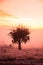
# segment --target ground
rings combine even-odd
[[[31,49],[27,49],[17,50],[19,49],[12,47],[7,46],[3,47],[0,47],[0,65],[2,64],[6,65],[5,64],[9,65],[10,63],[10,65],[14,64],[12,65],[17,64],[22,64],[23,65],[24,64],[29,65],[33,65],[31,64],[36,65],[43,65],[43,48],[37,49],[33,48]]]

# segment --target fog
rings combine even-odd
[[[35,30],[37,29],[34,29],[30,31],[30,41],[28,41],[25,45],[23,42],[22,47],[25,48],[43,48],[43,30],[39,29]],[[5,27],[0,27],[0,46],[12,44],[11,40],[13,39],[8,35],[10,31],[10,29]],[[16,47],[16,44],[15,45]]]

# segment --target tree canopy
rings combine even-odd
[[[29,39],[30,41],[30,36],[29,35],[30,33],[28,28],[24,27],[16,27],[18,28],[14,29],[9,33],[13,40],[11,41],[14,43],[20,43],[21,44],[22,42],[26,43]]]

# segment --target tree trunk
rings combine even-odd
[[[21,42],[19,40],[18,45],[18,49],[21,50]]]

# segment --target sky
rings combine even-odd
[[[10,14],[10,15],[14,16],[14,18],[13,17],[11,18],[11,17],[8,17],[7,20],[10,20],[10,21],[6,21],[6,23],[1,21],[4,24],[4,23],[7,24],[8,23],[9,26],[9,24],[12,25],[16,23],[16,25],[20,23],[26,24],[27,26],[30,26],[30,28],[39,28],[40,29],[40,28],[43,28],[43,0],[0,0],[0,10],[3,11],[6,13]],[[4,21],[6,20],[6,17]],[[6,15],[6,16],[8,16]],[[1,16],[0,17],[1,17]],[[9,18],[9,19],[8,19]],[[11,21],[12,20],[12,21]]]
[[[30,35],[31,41],[30,39],[30,44],[28,45],[27,43],[27,48],[28,46],[31,47],[38,47],[36,48],[41,47],[43,47],[43,0],[0,0],[0,44],[3,43],[3,42],[8,44],[11,43],[11,39],[9,42],[8,33],[8,29],[7,31],[6,27],[4,29],[4,25],[5,26],[9,27],[16,26],[19,24],[22,24],[30,28],[31,29],[35,29],[29,33],[32,33]],[[4,31],[4,35],[3,33]],[[37,29],[38,29],[38,30],[37,31]],[[25,45],[24,44],[24,46],[25,46]]]

